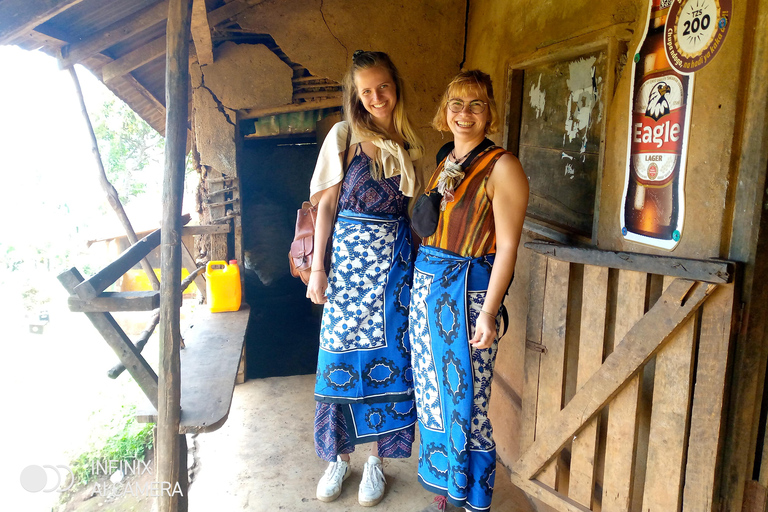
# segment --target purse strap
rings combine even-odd
[[[344,155],[342,162],[343,177],[338,190],[336,199],[334,203],[334,214],[332,224],[332,230],[338,216],[338,204],[340,197],[347,168],[347,163],[348,155],[350,147],[351,139],[351,127],[349,127],[347,133]]]

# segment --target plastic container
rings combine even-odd
[[[209,261],[206,267],[206,278],[207,300],[211,312],[218,312],[235,311],[239,310],[241,303],[241,282],[240,278],[239,267],[236,260],[230,260],[229,263],[222,261]]]

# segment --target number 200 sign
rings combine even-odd
[[[673,0],[671,4],[666,23],[664,37],[666,51],[669,62],[676,71],[683,74],[690,74],[702,68],[708,64],[721,48],[730,24],[731,11],[731,0]]]

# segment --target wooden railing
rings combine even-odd
[[[92,277],[85,279],[76,268],[71,268],[57,277],[70,295],[68,302],[71,311],[84,313],[118,357],[119,363],[107,372],[111,378],[115,378],[126,369],[140,387],[155,410],[158,398],[158,376],[140,353],[159,320],[160,291],[118,292],[104,291],[150,253],[160,244],[160,230],[156,230],[134,244]],[[186,340],[191,343],[190,350],[182,351],[182,363],[185,371],[182,381],[182,432],[196,432],[213,430],[222,424],[227,417],[248,321],[249,309],[246,304],[236,313],[211,315],[205,312],[197,316]],[[110,313],[121,311],[154,311],[149,325],[134,344]],[[182,235],[222,234],[228,231],[229,225],[183,227]],[[190,274],[181,284],[181,291],[198,278],[204,267],[193,268],[194,261],[187,265]],[[155,411],[144,411],[139,414],[140,421],[155,421]],[[204,282],[197,285],[205,288]]]

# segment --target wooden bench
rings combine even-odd
[[[181,404],[180,433],[198,433],[215,431],[223,425],[229,415],[233,392],[245,339],[250,309],[248,305],[242,305],[238,312],[229,312],[211,313],[207,310],[195,312],[192,323],[184,335],[185,348],[180,352],[181,364]],[[152,408],[138,412],[137,417],[139,422],[157,422],[157,410]]]

